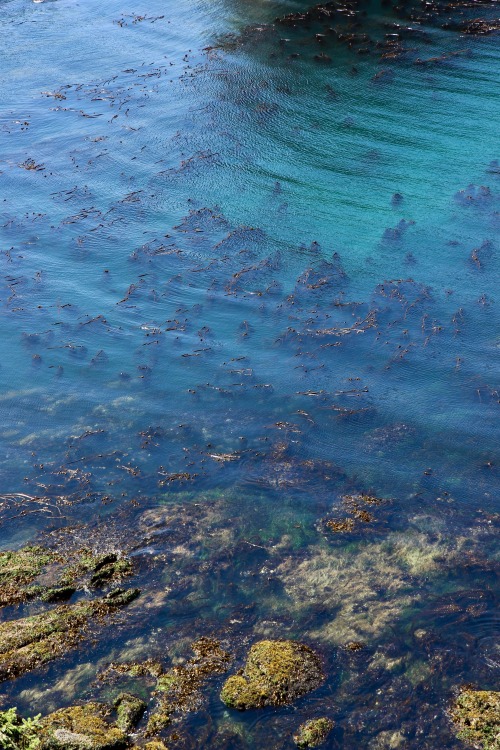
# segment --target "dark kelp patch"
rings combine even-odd
[[[368,494],[359,494],[357,495],[345,495],[342,499],[342,509],[347,515],[340,518],[330,518],[323,521],[326,528],[330,531],[336,533],[348,533],[359,529],[359,523],[364,524],[370,524],[376,520],[374,515],[366,509],[366,506],[372,507],[381,505],[384,501],[376,496]]]

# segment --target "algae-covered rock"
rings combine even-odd
[[[463,740],[482,750],[500,750],[500,692],[490,691],[463,690],[457,698],[451,710],[451,717],[456,726],[458,738]]]
[[[132,566],[129,560],[115,552],[102,554],[98,554],[85,549],[63,554],[38,546],[28,546],[19,550],[0,552],[0,607],[32,599],[39,598],[47,602],[62,601],[70,598],[75,591],[90,587],[98,588],[121,580],[132,573]]]
[[[295,641],[283,640],[263,640],[252,646],[242,673],[232,676],[225,682],[221,694],[222,701],[229,707],[242,710],[272,705],[277,706],[287,704],[318,687],[324,680],[320,659],[310,647]]]
[[[64,605],[40,614],[0,624],[0,681],[18,676],[38,667],[70,650],[79,640],[89,619],[95,616],[105,616],[118,607],[125,606],[140,593],[137,589],[126,590],[118,589],[100,599],[80,602],[74,605]]]
[[[64,601],[70,599],[72,595],[76,592],[76,587],[72,586],[62,586],[45,589],[47,590],[42,590],[40,597],[42,601],[49,603]]]
[[[308,720],[300,725],[293,737],[295,744],[300,748],[313,748],[317,747],[323,743],[334,725],[333,721],[324,717]]]
[[[80,585],[84,583],[92,587],[101,587],[113,581],[119,581],[132,573],[132,566],[129,560],[115,552],[99,554],[85,549],[80,551],[75,561],[64,569],[60,581],[61,585]]]
[[[147,707],[146,703],[139,698],[129,693],[121,693],[114,702],[114,706],[117,712],[117,716],[116,725],[125,732],[130,732],[138,723]]]
[[[40,573],[44,567],[54,559],[54,553],[39,546],[29,546],[16,551],[0,552],[0,606],[17,603],[36,594],[37,589],[28,590],[28,586]]]
[[[129,745],[126,733],[120,728],[110,722],[109,717],[110,711],[105,705],[97,703],[89,703],[79,706],[74,706],[56,711],[43,719],[40,734],[41,745],[39,750],[119,750]]]

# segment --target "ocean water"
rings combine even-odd
[[[498,678],[498,413],[500,398],[498,290],[500,209],[498,34],[464,34],[466,20],[498,16],[496,3],[427,7],[363,2],[337,6],[336,14],[309,23],[274,21],[308,8],[308,2],[132,2],[2,1],[0,324],[0,546],[11,550],[35,539],[50,545],[64,534],[78,543],[123,549],[137,561],[136,578],[143,592],[118,630],[103,630],[90,656],[84,649],[37,672],[0,686],[2,703],[41,713],[102,693],[95,674],[123,652],[188,659],[188,641],[206,633],[228,639],[240,664],[250,643],[263,636],[303,639],[321,651],[328,678],[324,687],[289,708],[239,714],[224,709],[215,680],[200,711],[179,718],[168,747],[287,748],[298,721],[325,713],[337,722],[326,747],[458,747],[446,711],[454,692],[463,682],[490,689]],[[364,520],[345,497],[377,497]],[[326,522],[354,518],[349,532],[334,533]],[[345,644],[360,641],[365,647],[352,653]]]

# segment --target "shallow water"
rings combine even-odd
[[[356,30],[372,39],[350,45],[315,22],[308,28],[272,24],[276,17],[308,6],[298,2],[149,2],[146,8],[114,2],[3,2],[1,92],[1,316],[0,545],[7,550],[35,539],[54,544],[66,528],[76,542],[132,552],[142,593],[119,629],[103,631],[91,656],[83,649],[46,669],[4,684],[4,704],[41,712],[101,693],[95,672],[124,653],[189,658],[189,639],[208,633],[229,639],[238,661],[257,637],[296,637],[317,646],[325,660],[328,682],[293,708],[236,715],[222,707],[214,681],[202,712],[183,718],[169,747],[289,747],[298,720],[327,713],[337,722],[329,747],[457,747],[445,709],[461,682],[492,689],[498,676],[497,543],[499,359],[498,310],[499,254],[498,37],[461,34],[455,25],[478,14],[477,9],[453,9],[426,19],[374,3],[359,3]],[[342,498],[362,493],[382,499],[349,533],[333,533],[324,522],[350,515]],[[398,23],[403,48],[393,60],[380,44]],[[481,16],[495,18],[495,4],[481,6]],[[355,640],[366,645],[354,653],[343,648]]]

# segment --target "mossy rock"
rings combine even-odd
[[[129,560],[116,553],[97,554],[85,549],[62,556],[58,553],[40,546],[28,546],[19,550],[0,552],[0,607],[14,604],[31,599],[39,598],[47,602],[62,601],[70,598],[75,591],[88,587],[98,588],[120,581],[132,573],[132,566]]]
[[[314,748],[319,746],[324,742],[334,725],[333,721],[325,717],[321,717],[307,721],[300,725],[293,737],[295,744],[300,748]]]
[[[69,606],[64,605],[38,615],[0,623],[0,681],[16,677],[40,666],[67,652],[74,647],[83,634],[85,626],[90,618],[97,616],[105,616],[117,608],[126,605],[140,593],[137,589],[124,590],[119,588],[101,599],[80,602]]]
[[[132,566],[129,560],[114,552],[109,553],[97,554],[87,550],[81,550],[76,561],[65,568],[60,580],[60,585],[78,585],[79,588],[85,583],[92,587],[101,587],[113,581],[119,581],[132,573]]]
[[[125,732],[130,732],[140,720],[147,707],[146,703],[139,698],[129,693],[121,693],[114,702],[114,706],[117,712],[117,716],[116,725]]]
[[[43,719],[40,734],[41,745],[39,750],[120,750],[127,747],[129,743],[126,733],[121,729],[109,721],[110,709],[104,705],[97,703],[90,703],[80,706],[74,706],[56,711]]]
[[[30,591],[27,587],[41,572],[43,568],[54,560],[56,554],[39,546],[28,546],[17,551],[0,552],[0,606],[14,604],[38,594],[38,588],[34,587]]]
[[[456,726],[458,738],[467,742],[481,750],[500,750],[500,692],[465,690],[457,698],[451,710],[451,717]]]
[[[220,696],[222,701],[229,707],[241,710],[271,706],[277,706],[289,704],[299,697],[317,688],[324,680],[320,659],[311,648],[301,643],[289,640],[264,640],[254,644],[251,648],[244,668],[241,673],[228,678],[224,685]]]

